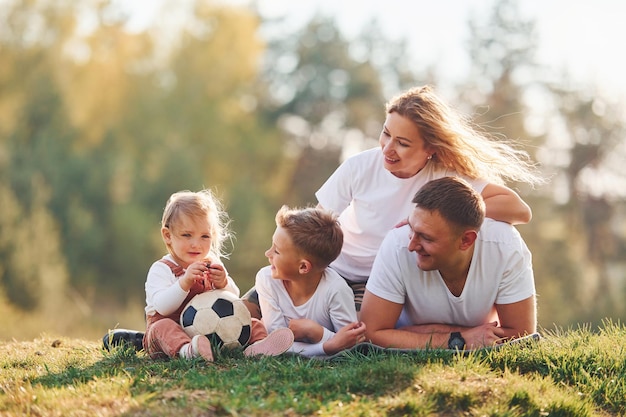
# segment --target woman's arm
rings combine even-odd
[[[485,203],[486,209],[486,216],[495,220],[502,221],[513,225],[518,224],[525,224],[531,221],[532,216],[532,212],[530,208],[522,198],[513,190],[505,186],[490,183],[486,185],[481,194]]]

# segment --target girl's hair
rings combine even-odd
[[[163,214],[161,223],[163,227],[169,228],[174,227],[181,217],[182,214],[192,218],[200,218],[204,217],[207,219],[211,229],[211,253],[216,256],[225,257],[229,255],[223,252],[223,245],[224,241],[232,236],[229,228],[229,219],[227,214],[223,209],[221,203],[208,188],[197,192],[188,191],[188,190],[177,192],[171,195],[166,204]]]
[[[431,85],[413,88],[394,98],[386,104],[387,114],[394,112],[413,121],[416,125],[424,142],[435,151],[432,161],[473,179],[481,178],[493,183],[502,184],[508,181],[521,182],[535,185],[544,181],[536,171],[536,167],[526,152],[516,148],[509,142],[494,138],[448,105],[435,94]]]
[[[329,211],[318,208],[301,208],[291,209],[287,206],[282,206],[275,216],[276,224],[287,232],[295,247],[309,257],[315,268],[324,269],[339,256],[343,243],[343,232],[340,226],[336,215]]]

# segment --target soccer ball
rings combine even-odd
[[[186,333],[191,337],[198,335],[205,335],[214,345],[231,349],[245,346],[249,342],[251,333],[251,316],[248,309],[242,301],[229,291],[218,289],[199,294],[192,298],[182,311],[180,318],[180,323]]]

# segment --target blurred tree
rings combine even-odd
[[[497,138],[508,141],[516,147],[527,150],[534,156],[533,150],[545,140],[544,135],[533,136],[526,130],[528,109],[524,94],[538,81],[535,77],[539,69],[535,63],[536,39],[534,22],[523,18],[516,2],[509,0],[496,0],[489,16],[469,20],[470,34],[469,48],[472,65],[468,82],[460,88],[461,98],[468,107],[475,108],[474,121]],[[519,184],[507,184],[518,190],[534,210],[533,220],[530,224],[518,227],[533,254],[538,297],[539,324],[548,324],[558,321],[567,321],[571,318],[561,313],[567,300],[576,296],[576,290],[569,280],[576,279],[576,268],[569,268],[573,261],[563,244],[565,238],[560,232],[550,236],[545,230],[553,231],[555,227],[547,227],[553,220],[554,203],[551,194],[540,191],[531,193],[529,187]]]
[[[405,43],[391,41],[376,29],[376,22],[370,23],[364,31],[350,42],[345,39],[333,19],[319,15],[313,17],[304,28],[290,36],[271,39],[265,56],[264,79],[267,84],[267,92],[260,109],[270,123],[276,123],[286,135],[286,154],[293,162],[292,171],[288,174],[291,180],[280,194],[284,202],[293,205],[316,204],[314,193],[335,169],[345,155],[356,151],[375,146],[384,117],[385,89],[395,91],[415,83],[417,77],[409,70]],[[267,22],[270,27],[277,22]]]
[[[578,298],[583,302],[577,320],[592,319],[597,325],[602,318],[608,316],[625,318],[626,310],[622,302],[626,290],[626,281],[621,274],[610,273],[613,268],[624,268],[623,253],[618,251],[626,237],[613,227],[618,205],[624,206],[625,194],[617,184],[623,184],[626,177],[623,166],[625,151],[623,139],[626,134],[626,125],[619,106],[610,105],[601,95],[582,91],[578,88],[572,88],[562,83],[551,85],[552,96],[559,111],[553,123],[560,123],[566,130],[561,135],[561,145],[556,150],[569,162],[564,166],[557,166],[566,191],[565,203],[568,208],[566,236],[574,257],[583,261],[579,267],[584,278],[580,281]],[[547,161],[553,164],[560,159],[553,156]]]
[[[532,192],[520,184],[512,184],[533,207],[534,215],[531,224],[519,227],[533,253],[538,295],[539,320],[541,324],[570,324],[592,316],[599,317],[624,313],[605,301],[615,292],[610,289],[603,266],[612,249],[610,232],[611,208],[605,199],[584,197],[578,184],[581,170],[598,161],[600,150],[613,149],[624,131],[617,118],[599,114],[594,108],[606,108],[596,99],[585,99],[580,91],[563,91],[542,77],[541,69],[535,63],[536,38],[533,21],[524,18],[513,0],[497,0],[494,4],[491,14],[484,20],[476,18],[470,21],[470,50],[473,64],[470,79],[462,88],[462,97],[468,105],[479,108],[475,118],[476,122],[497,136],[512,139],[537,159],[543,161],[546,176],[556,180],[549,186]],[[557,119],[569,134],[571,144],[555,145],[554,137],[563,135],[549,128],[555,125]],[[566,196],[559,198],[567,204],[559,205],[554,199],[566,189]],[[588,289],[595,287],[599,279],[602,296]],[[544,106],[537,110],[538,104],[557,100],[554,106]]]
[[[4,291],[12,302],[24,309],[50,311],[55,304],[63,306],[68,278],[62,236],[62,225],[53,208],[54,202],[61,200],[57,188],[78,180],[70,172],[58,169],[66,164],[72,166],[73,159],[69,152],[76,137],[74,130],[68,126],[64,111],[64,104],[53,77],[54,67],[51,58],[72,27],[72,20],[45,2],[30,2],[26,4],[16,3],[6,12],[7,21],[0,31],[0,52],[3,64],[0,73],[0,119],[0,178],[2,185],[2,207],[0,211],[0,256],[1,260],[0,279]],[[36,11],[40,19],[32,17]]]

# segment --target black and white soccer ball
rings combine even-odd
[[[204,335],[216,346],[232,349],[245,346],[250,341],[251,331],[251,316],[245,304],[231,292],[222,289],[218,289],[199,294],[192,298],[182,311],[180,318],[180,323],[186,333],[191,337],[198,335]]]

